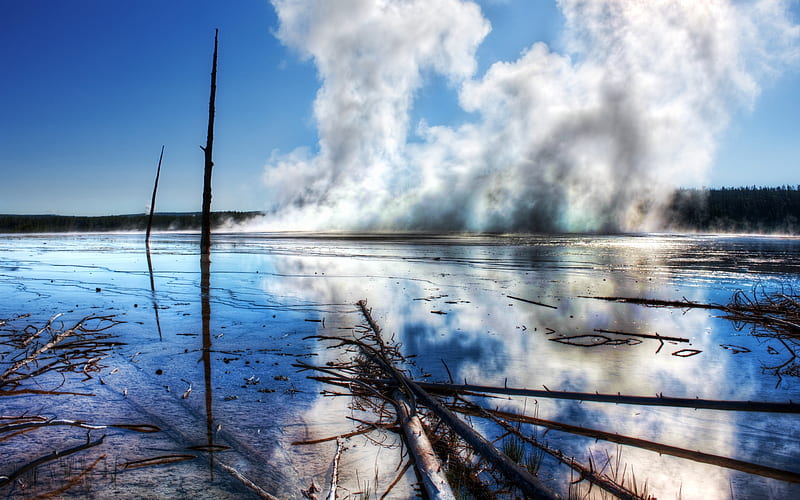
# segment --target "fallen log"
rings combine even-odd
[[[12,432],[23,429],[44,427],[49,426],[60,426],[58,425],[78,427],[90,430],[100,430],[107,429],[108,425],[94,425],[81,421],[61,419],[49,419],[51,420],[39,421],[28,421],[2,426],[0,426],[0,433]]]
[[[634,304],[655,307],[699,308],[700,309],[708,309],[726,311],[729,309],[725,306],[720,304],[709,304],[694,302],[684,299],[680,301],[674,301],[655,299],[627,297],[607,296],[581,296],[578,298],[586,298],[600,300]]]
[[[277,500],[277,498],[256,484],[236,469],[218,460],[214,464],[221,468],[250,489],[261,498],[265,500]]]
[[[334,457],[332,466],[331,479],[331,486],[326,500],[336,500],[336,494],[338,485],[339,475],[339,465],[341,454],[343,450],[342,440],[338,437],[336,440],[336,451]]]
[[[641,439],[578,426],[531,417],[498,410],[483,409],[479,411],[462,406],[454,409],[467,415],[482,416],[484,411],[508,420],[540,426],[561,431],[648,450],[659,453],[726,468],[760,476],[792,483],[800,484],[800,473],[769,467],[716,455],[686,449]]]
[[[455,500],[455,496],[448,482],[443,469],[428,439],[421,421],[418,415],[410,413],[410,404],[400,391],[396,391],[394,395],[396,409],[403,432],[406,438],[406,442],[416,464],[421,477],[421,481],[428,497],[433,500]]]
[[[650,307],[668,307],[716,310],[726,313],[723,318],[735,321],[743,321],[758,324],[767,324],[774,323],[783,328],[788,330],[795,336],[800,330],[800,325],[797,321],[797,311],[793,309],[797,302],[782,294],[778,294],[778,297],[784,297],[790,300],[786,300],[781,304],[772,304],[772,297],[766,297],[766,304],[759,303],[758,300],[742,299],[745,295],[739,290],[728,305],[709,303],[710,304],[694,302],[684,299],[680,301],[674,301],[654,299],[610,296],[578,296],[584,298],[642,305]]]
[[[432,412],[446,425],[456,433],[478,453],[490,463],[513,484],[526,495],[532,498],[551,499],[557,499],[561,497],[544,485],[540,480],[511,460],[484,437],[446,408],[417,384],[387,362],[376,355],[375,350],[363,345],[362,350],[369,357],[384,366],[388,366],[388,370],[401,386],[411,392],[411,396],[415,398]],[[380,337],[380,330],[373,320],[369,311],[362,300],[359,305],[369,325],[381,346],[385,345]]]
[[[527,496],[539,499],[556,499],[561,498],[529,472],[511,460],[496,448],[493,444],[445,407],[413,381],[406,379],[405,384],[410,387],[417,399],[466,442],[479,454],[489,462]]]

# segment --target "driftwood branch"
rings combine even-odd
[[[30,335],[25,339],[21,345],[24,348],[40,335],[44,332],[50,330],[52,325],[53,321],[63,315],[63,313],[58,313],[49,319],[45,325],[34,333]]]
[[[34,420],[30,420],[13,424],[10,424],[0,427],[0,433],[12,432],[25,429],[55,426],[68,426],[81,428],[89,430],[103,430],[110,427],[129,430],[142,433],[150,433],[159,432],[160,428],[154,425],[148,424],[135,425],[129,424],[116,424],[98,425],[92,424],[82,421],[63,419],[47,419],[41,417]]]
[[[559,399],[635,405],[679,407],[687,408],[735,411],[746,411],[776,413],[787,413],[796,414],[800,413],[800,404],[791,402],[786,403],[772,402],[732,401],[666,397],[660,395],[656,397],[634,396],[615,394],[606,394],[530,389],[506,387],[496,387],[477,385],[423,382],[416,382],[420,387],[430,392],[441,394],[469,393],[513,395],[538,398]]]
[[[17,351],[10,366],[3,363],[3,371],[0,375],[0,394],[79,394],[73,391],[57,391],[58,387],[49,391],[20,387],[23,382],[37,379],[45,373],[52,372],[81,374],[85,377],[92,378],[91,372],[100,372],[104,367],[100,363],[112,349],[123,343],[106,340],[110,335],[101,333],[120,322],[109,316],[86,316],[69,329],[56,330],[52,325],[55,315],[43,328],[37,329],[30,325],[23,330],[28,336],[14,334],[9,342],[2,342]],[[88,324],[92,321],[97,321],[93,326]],[[48,338],[44,338],[43,332],[47,332]]]
[[[26,365],[33,362],[41,355],[51,349],[60,342],[78,331],[82,327],[85,322],[97,318],[92,316],[84,318],[76,323],[72,328],[59,332],[49,341],[24,358],[19,360],[13,364],[0,375],[0,388],[8,382],[10,376]]]
[[[555,306],[554,306],[534,301],[527,299],[517,297],[508,295],[505,296],[509,298],[515,300],[532,304],[537,305],[548,308],[555,309],[559,309]]]
[[[592,331],[603,333],[607,333],[628,336],[659,340],[664,341],[681,342],[685,343],[690,342],[690,339],[679,337],[664,336],[657,334],[647,334],[628,332],[596,328]]]

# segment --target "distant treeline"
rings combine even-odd
[[[800,234],[800,186],[762,187],[745,187],[710,189],[680,189],[675,192],[671,203],[666,209],[663,229],[675,231],[730,232]],[[47,215],[0,215],[0,233],[64,232],[141,231],[146,229],[147,215],[143,214],[87,217]],[[158,213],[154,215],[153,230],[191,231],[200,229],[202,215],[198,213]],[[241,223],[261,215],[261,212],[246,212],[229,211],[212,213],[212,227],[219,228],[227,224]]]
[[[144,231],[147,226],[148,214],[133,214],[131,215],[96,216],[24,215],[0,215],[0,233],[66,232],[140,231]],[[201,213],[196,213],[155,213],[153,219],[153,230],[159,230],[188,231],[201,229]],[[260,215],[260,212],[248,212],[227,211],[211,213],[212,227],[218,228],[227,224],[241,223]]]
[[[666,215],[667,228],[675,230],[689,230],[705,232],[728,232],[800,234],[800,186],[787,186],[777,187],[746,187],[711,189],[681,189],[676,192]]]

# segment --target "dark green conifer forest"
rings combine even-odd
[[[140,231],[146,230],[148,216],[144,214],[134,214],[130,215],[88,216],[32,215],[0,215],[0,233],[74,232]],[[187,231],[199,230],[201,225],[201,213],[156,213],[153,217],[153,230]],[[229,211],[212,213],[211,219],[212,226],[217,227],[227,223],[242,223],[260,214],[259,212],[241,212]]]
[[[753,233],[778,234],[800,234],[800,186],[787,186],[774,187],[732,187],[716,189],[681,189],[675,192],[671,204],[665,214],[666,229],[682,231]]]

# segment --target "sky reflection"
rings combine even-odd
[[[140,235],[96,235],[3,237],[0,241],[0,290],[7,299],[0,307],[0,317],[28,311],[44,319],[58,312],[95,310],[118,315],[127,322],[119,330],[129,344],[118,363],[137,381],[137,391],[128,391],[128,399],[167,423],[177,413],[198,428],[192,439],[228,443],[234,451],[215,455],[266,479],[275,492],[293,494],[312,481],[324,484],[334,445],[292,446],[292,441],[324,437],[352,430],[346,399],[319,396],[320,386],[289,366],[295,358],[321,365],[338,354],[305,337],[315,334],[348,335],[363,321],[354,304],[366,298],[379,325],[414,361],[413,374],[432,380],[466,382],[474,384],[649,396],[778,401],[800,400],[798,377],[769,370],[791,358],[797,346],[771,338],[755,337],[709,311],[656,308],[596,300],[585,296],[621,296],[726,303],[736,288],[750,289],[754,283],[799,285],[800,243],[797,239],[665,236],[453,237],[292,238],[269,235],[219,235],[214,245],[208,296],[210,312],[204,352],[200,282],[195,235],[156,234],[152,241],[152,281]],[[501,407],[556,420],[794,471],[800,438],[794,416],[771,415],[514,398],[494,400]],[[622,458],[659,498],[728,498],[731,492],[753,498],[760,492],[782,497],[799,491],[780,482],[624,446]],[[390,464],[380,473],[390,477],[397,462],[397,450],[380,450],[356,438],[343,458],[347,475],[358,469],[372,478],[376,463]],[[548,433],[548,442],[579,458],[617,452],[617,446],[555,432]],[[552,341],[581,334],[641,341],[584,347]],[[600,332],[596,329],[686,338],[690,342],[672,342]],[[199,396],[181,399],[189,381]],[[674,356],[681,348],[701,351],[690,357]],[[202,399],[203,386],[213,393],[210,402]],[[526,299],[555,307],[527,303],[508,296]],[[546,474],[566,471],[551,465]],[[213,417],[206,423],[207,409],[213,407]],[[108,381],[121,389],[126,383]]]

